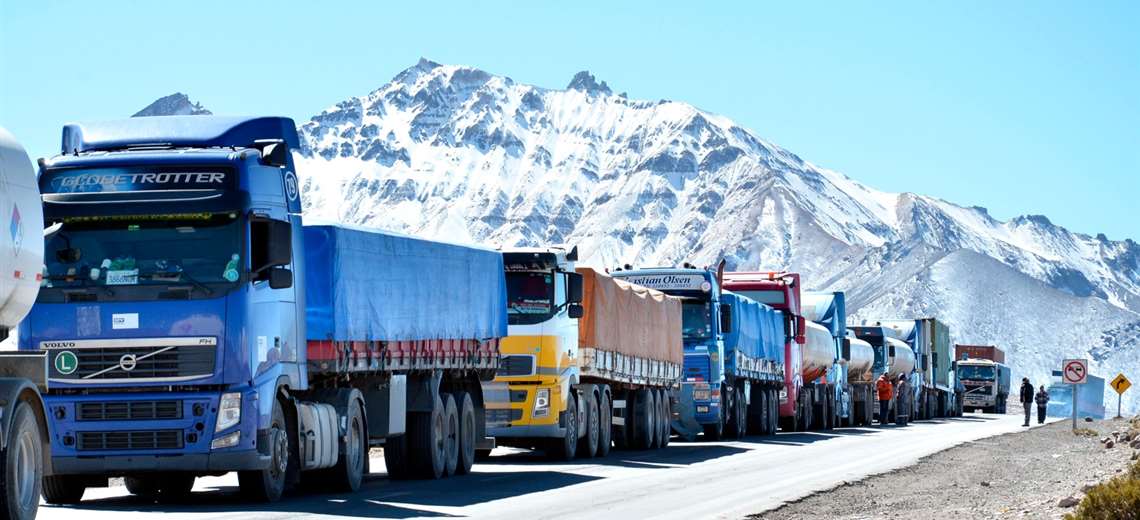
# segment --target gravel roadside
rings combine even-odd
[[[1113,432],[1128,429],[1126,420],[1081,422],[1078,426],[1098,432],[1095,436],[1074,435],[1069,421],[1062,421],[1020,432],[974,441],[922,459],[915,465],[815,494],[772,511],[751,515],[749,519],[847,519],[910,518],[1001,519],[1005,518],[1056,519],[1073,510],[1057,505],[1065,497],[1082,497],[1082,487],[1111,478],[1126,468],[1134,451],[1124,445],[1106,450],[1099,441]]]

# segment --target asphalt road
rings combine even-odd
[[[491,518],[736,518],[777,507],[781,504],[839,484],[916,463],[919,458],[973,440],[1020,430],[1020,417],[969,414],[962,418],[912,423],[908,427],[848,428],[825,433],[797,433],[718,443],[673,443],[664,450],[641,452],[612,452],[608,458],[552,464],[537,453],[508,449],[496,449],[490,462],[478,464],[470,476],[436,481],[389,481],[383,474],[383,459],[372,458],[373,471],[357,494],[294,493],[276,504],[245,504],[238,498],[236,475],[198,479],[191,503],[176,505],[156,505],[137,500],[120,487],[88,490],[83,503],[74,507],[41,507],[40,520],[126,520],[164,514],[168,520],[195,519],[265,520],[336,516],[363,518],[411,518],[452,517]]]

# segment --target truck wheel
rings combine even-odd
[[[609,395],[603,390],[600,395],[601,401],[599,405],[599,429],[597,457],[607,457],[611,449],[613,428],[612,421],[612,405]]]
[[[357,401],[351,401],[347,409],[346,424],[347,429],[341,455],[336,465],[330,469],[330,479],[326,481],[337,491],[354,492],[358,490],[363,479],[367,462],[368,453],[367,434],[365,430],[363,414]]]
[[[280,499],[284,491],[291,452],[288,432],[281,403],[279,399],[274,399],[270,426],[267,438],[269,443],[271,459],[269,467],[263,470],[243,471],[238,472],[240,492],[249,499],[259,502],[274,502]]]
[[[446,444],[445,415],[443,400],[437,394],[434,398],[431,412],[417,412],[409,414],[408,442],[409,468],[416,472],[417,477],[428,479],[439,479],[445,475]]]
[[[44,476],[42,479],[42,494],[45,501],[50,504],[57,505],[65,505],[78,504],[81,500],[87,486],[81,475],[57,475],[55,476]]]
[[[833,392],[829,392],[827,397],[824,402],[825,414],[825,419],[824,430],[833,430],[836,426],[838,421],[837,406],[837,401]]]
[[[769,391],[765,389],[761,389],[756,395],[757,399],[754,411],[757,417],[756,422],[756,430],[762,436],[773,434],[770,408],[771,404],[769,400]]]
[[[661,425],[661,434],[658,444],[658,448],[664,448],[669,445],[671,438],[671,424],[672,418],[670,397],[667,389],[658,389],[659,415],[659,421]]]
[[[646,402],[646,411],[648,418],[648,427],[646,431],[646,442],[642,449],[654,449],[658,447],[659,433],[659,415],[658,410],[659,406],[657,394],[653,389],[646,389],[648,398]]]
[[[37,514],[43,474],[42,460],[42,449],[38,425],[30,406],[22,401],[15,401],[15,410],[7,440],[7,449],[1,454],[3,466],[0,470],[0,510],[7,520],[34,520]]]
[[[548,456],[556,460],[569,461],[573,460],[576,454],[576,449],[578,442],[578,430],[577,399],[572,391],[567,397],[566,404],[566,410],[563,415],[565,423],[564,436],[560,439],[552,439],[548,451]]]
[[[600,425],[599,414],[599,407],[596,399],[592,393],[585,395],[585,401],[586,407],[583,411],[585,420],[584,422],[586,430],[579,440],[579,445],[577,448],[577,454],[582,458],[593,458],[597,453],[599,441],[599,429]]]
[[[652,409],[654,405],[651,392],[645,388],[640,388],[633,392],[634,397],[632,437],[631,442],[632,448],[642,450],[650,448],[653,444],[652,439],[654,426]]]
[[[446,476],[450,476],[455,475],[458,464],[460,437],[460,430],[458,411],[454,396],[450,394],[445,394],[443,398],[444,402],[444,472]]]
[[[741,439],[747,435],[747,400],[742,386],[736,393],[736,399],[737,403],[736,410],[736,427],[737,425],[736,438]]]
[[[461,390],[456,395],[456,401],[458,405],[459,423],[459,444],[458,463],[455,474],[462,475],[469,474],[476,459],[475,449],[477,430],[474,405],[469,393]]]

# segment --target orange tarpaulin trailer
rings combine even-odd
[[[583,297],[584,315],[579,321],[579,346],[618,353],[644,359],[668,362],[679,365],[683,363],[683,347],[681,331],[682,310],[680,298],[669,296],[662,292],[619,280],[589,268],[577,268],[576,272],[583,276]]]

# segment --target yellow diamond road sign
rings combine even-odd
[[[1116,390],[1118,394],[1122,394],[1126,391],[1131,387],[1131,382],[1122,373],[1115,377],[1110,384],[1112,388]]]

